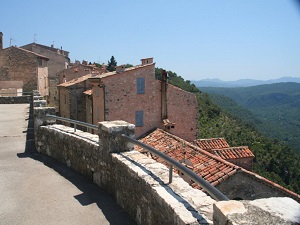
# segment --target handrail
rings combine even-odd
[[[92,129],[98,130],[98,126],[96,125],[91,124],[75,120],[74,120],[67,118],[57,116],[48,114],[46,114],[46,117],[52,118],[60,121],[67,122],[74,124],[74,132],[76,132],[76,125],[78,125],[86,127]]]
[[[157,150],[156,149],[141,142],[122,133],[121,137],[122,137],[128,141],[137,145],[147,150],[166,161],[170,165],[169,172],[169,183],[172,183],[172,179],[173,167],[177,169],[182,172],[192,180],[199,185],[213,198],[220,201],[223,200],[230,200],[217,189],[204,179],[191,170],[186,167],[179,162],[170,157],[164,153]],[[76,130],[76,125],[80,125],[89,128],[93,129],[98,130],[98,126],[96,125],[91,124],[66,118],[48,114],[46,114],[47,117],[55,119],[60,121],[72,123],[74,124],[74,133]]]
[[[145,144],[124,134],[120,135],[127,140],[147,150],[166,161],[170,166],[170,172],[171,170],[172,172],[173,168],[174,167],[180,171],[182,172],[196,183],[200,185],[210,196],[217,200],[230,200],[217,189],[204,179],[191,170],[186,167],[177,161],[170,157],[164,153],[157,150],[152,147]],[[169,176],[170,181],[168,182],[170,183],[172,182],[172,178],[171,180]],[[173,173],[169,172],[169,175]]]

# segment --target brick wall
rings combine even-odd
[[[155,78],[155,64],[152,63],[104,77],[94,82],[93,92],[94,120],[94,124],[104,120],[124,120],[130,123],[136,124],[136,138],[156,128],[164,128],[162,119],[161,88],[161,82]],[[198,132],[197,127],[197,104],[196,97],[193,93],[186,92],[170,84],[167,89],[168,103],[168,114],[170,121],[176,123],[176,126],[168,131],[178,136],[190,141],[195,140]],[[137,78],[145,78],[145,91],[141,94],[137,94]],[[136,114],[137,110],[143,112],[143,126],[138,126],[136,122]]]
[[[155,64],[150,64],[138,68],[122,72],[122,73],[109,76],[101,79],[105,87],[105,120],[123,120],[135,124],[136,111],[144,111],[144,125],[136,128],[136,136],[138,137],[148,131],[157,127],[162,127],[161,112],[161,102],[159,82],[155,78],[154,69]],[[98,93],[98,90],[93,91],[94,104],[95,113],[97,114],[99,110],[103,112],[103,106],[99,105],[101,102],[96,98],[102,98],[101,89],[97,85],[94,89],[100,89],[99,91],[100,95],[97,97]],[[137,94],[137,78],[145,78],[145,94]],[[97,115],[93,117],[97,120]]]
[[[197,139],[198,127],[198,113],[197,100],[195,95],[191,93],[185,91],[172,85],[168,85],[167,89],[168,107],[167,112],[168,110],[168,117],[170,121],[176,123],[175,128],[171,128],[167,131],[184,139],[188,141],[192,141]]]

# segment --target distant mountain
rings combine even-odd
[[[260,85],[265,84],[269,84],[287,82],[291,82],[300,83],[300,78],[294,77],[283,77],[278,79],[264,80],[245,79],[241,79],[234,81],[223,81],[219,79],[204,79],[197,81],[192,80],[191,82],[196,86],[199,87],[247,87]]]
[[[266,134],[270,137],[279,139],[290,145],[300,153],[300,83],[291,82],[287,83],[278,83],[248,87],[237,87],[233,88],[215,87],[202,87],[200,90],[211,95],[211,96],[219,106],[225,109],[233,115],[243,120],[253,124],[258,130]]]

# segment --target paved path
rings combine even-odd
[[[106,224],[118,225],[135,224],[128,216],[115,202],[113,198],[83,177],[62,164],[55,161],[48,157],[35,152],[32,144],[32,140],[28,140],[32,134],[32,130],[27,129],[29,120],[29,105],[25,104],[0,105],[0,224],[51,224],[55,225],[64,224],[80,225],[95,224],[107,225]]]

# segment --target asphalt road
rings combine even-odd
[[[49,157],[40,154],[35,151],[32,138],[33,130],[28,128],[29,116],[29,104],[12,104],[10,105],[0,104],[0,224],[56,224],[70,224],[74,225],[78,224],[125,225],[134,223],[129,217],[116,203],[112,197],[82,176],[62,164],[57,162]]]

